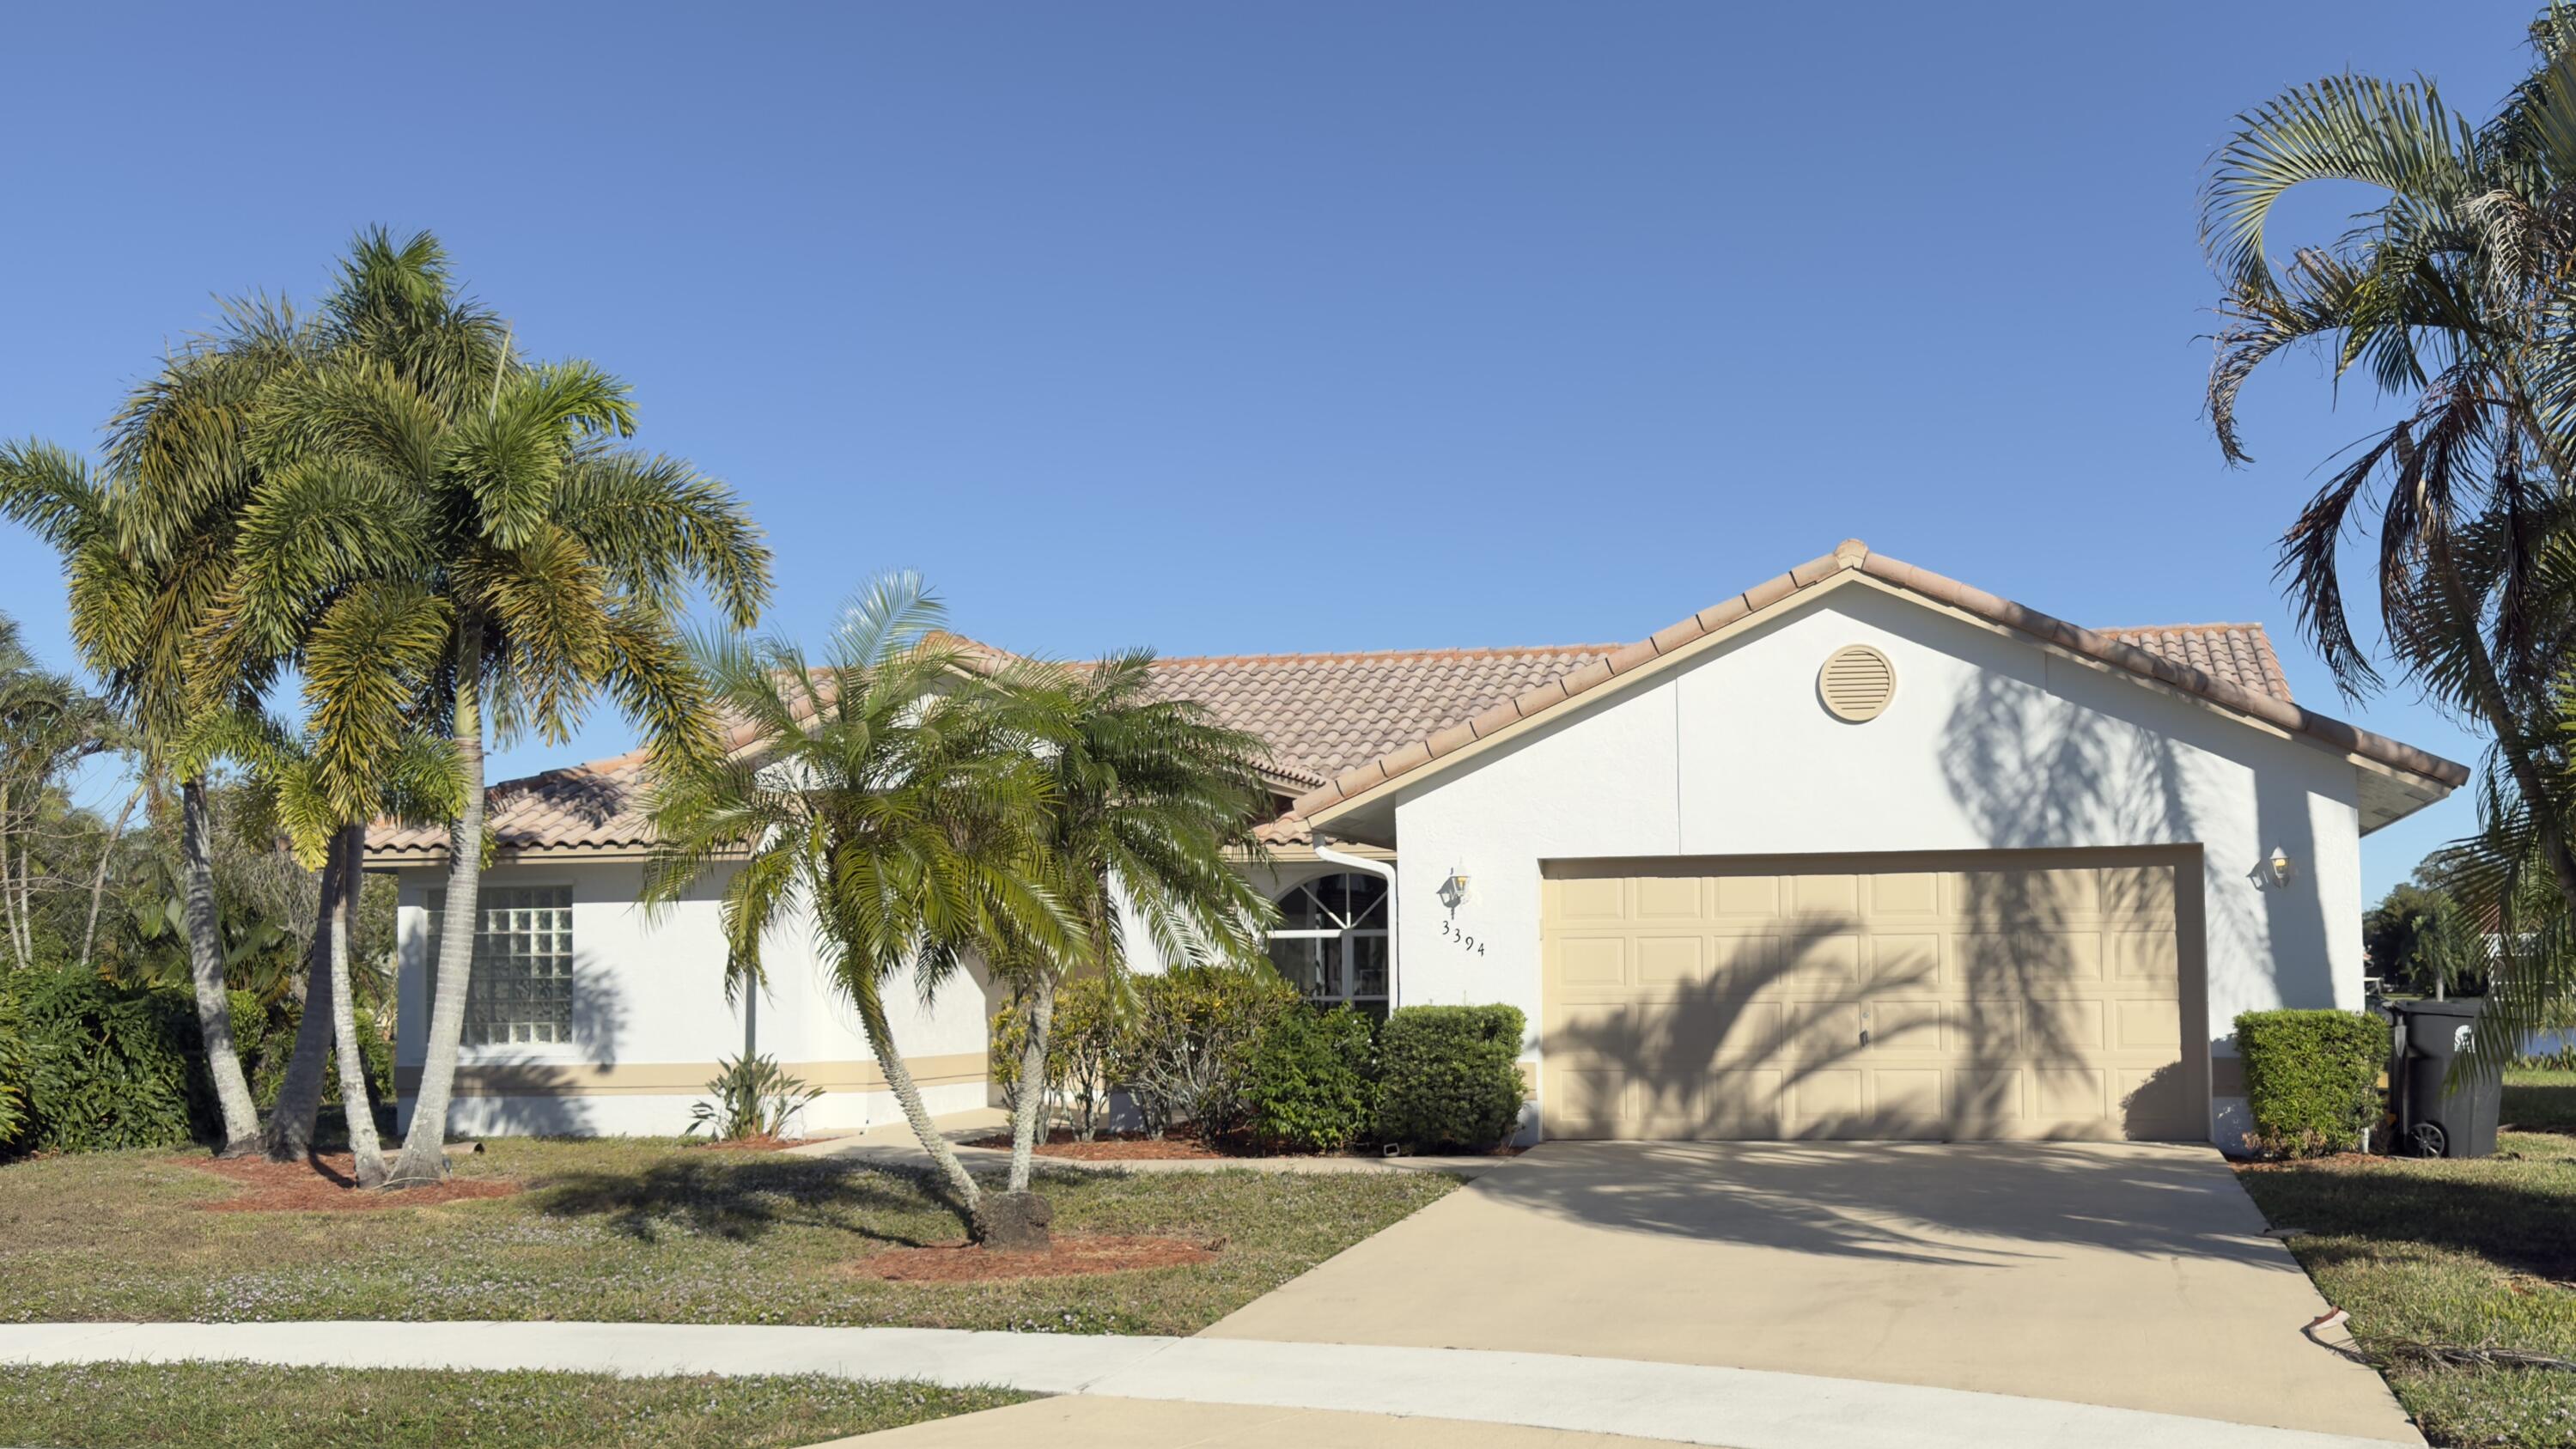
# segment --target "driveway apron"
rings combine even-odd
[[[2420,1444],[2377,1373],[2305,1338],[2300,1329],[2326,1307],[2212,1148],[2132,1144],[1741,1143],[1549,1143],[1366,1241],[1207,1329],[1206,1337],[1528,1351],[1736,1367],[2001,1393]]]

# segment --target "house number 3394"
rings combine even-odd
[[[1452,921],[1444,919],[1440,923],[1443,936],[1458,946],[1463,952],[1480,956],[1486,954],[1486,943],[1471,934],[1466,933]]]

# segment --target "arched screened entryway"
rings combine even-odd
[[[1321,877],[1295,886],[1277,899],[1282,919],[1269,936],[1269,955],[1276,968],[1308,1001],[1324,1008],[1343,1004],[1382,1018],[1388,1009],[1389,918],[1386,881],[1370,874],[1348,873]]]

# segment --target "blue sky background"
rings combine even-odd
[[[688,456],[741,489],[778,549],[777,624],[810,639],[862,577],[891,565],[925,570],[974,636],[1065,656],[1142,643],[1172,654],[1629,640],[1851,536],[2084,624],[2261,620],[2304,701],[2462,759],[2474,741],[2406,695],[2340,702],[2270,579],[2275,542],[2327,458],[2377,416],[2307,358],[2276,365],[2247,400],[2254,468],[2224,468],[2200,414],[2213,290],[2195,241],[2195,183],[2235,111],[2337,69],[2429,74],[2481,116],[2520,71],[2530,4],[2301,0],[2149,7],[1475,4],[263,7],[17,6],[0,18],[0,197],[0,434],[87,444],[121,392],[228,293],[316,294],[354,227],[433,228],[530,350],[592,357],[635,383],[648,445]],[[55,663],[70,664],[55,560],[15,531],[0,532],[0,604]],[[2373,894],[2472,821],[2465,795],[2364,842]],[[623,726],[604,714],[567,748],[526,743],[495,762],[513,773],[625,749]],[[2355,197],[2316,197],[2292,221],[2325,236]]]

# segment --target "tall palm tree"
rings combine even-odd
[[[1131,651],[1079,668],[1050,668],[1005,681],[1015,728],[1030,738],[1051,799],[1041,846],[1080,940],[1078,954],[1005,947],[993,959],[1013,986],[1027,1028],[1014,1121],[1008,1192],[1028,1192],[1045,1094],[1042,1090],[1058,989],[1073,969],[1126,970],[1130,916],[1143,926],[1163,961],[1269,970],[1264,942],[1275,908],[1233,862],[1265,855],[1252,829],[1269,797],[1257,765],[1269,752],[1260,737],[1219,725],[1196,702],[1158,697],[1151,653]]]
[[[943,611],[915,577],[882,578],[850,606],[818,666],[792,641],[715,640],[701,647],[705,676],[739,727],[730,757],[672,756],[657,761],[648,807],[658,843],[646,872],[646,902],[666,907],[709,871],[728,866],[721,892],[729,993],[765,984],[764,940],[806,914],[832,980],[854,1005],[870,1050],[971,1235],[981,1242],[989,1230],[982,1192],[935,1129],[888,1021],[886,994],[907,984],[927,1001],[972,957],[1004,939],[1063,953],[1079,943],[1045,884],[1041,840],[1049,791],[1002,699],[964,647],[937,630]]]
[[[407,725],[398,712],[418,686],[404,688],[404,674],[435,668],[444,635],[413,622],[408,638],[396,622],[347,659],[326,642],[306,651],[306,669],[331,695],[335,712],[374,709],[382,720],[380,748],[355,769],[317,754],[308,745],[317,728],[298,741],[272,725],[235,744],[232,753],[249,763],[259,787],[255,800],[270,834],[284,838],[306,868],[319,868],[323,884],[314,947],[325,973],[308,995],[305,1012],[324,1019],[336,1061],[356,1179],[361,1188],[382,1186],[390,1174],[377,1137],[356,1026],[351,957],[362,893],[365,821],[384,815],[411,821],[452,819],[462,800],[452,741]]]
[[[464,795],[451,827],[445,912],[422,1078],[409,1131],[389,1186],[443,1178],[445,1125],[461,1040],[478,921],[486,741],[506,744],[530,730],[560,741],[602,693],[640,724],[657,750],[676,757],[708,754],[715,734],[709,699],[680,636],[691,591],[703,591],[736,629],[753,624],[769,590],[769,553],[731,490],[681,461],[619,447],[635,426],[626,386],[586,362],[528,365],[515,359],[497,316],[458,295],[440,246],[425,233],[398,244],[380,229],[360,236],[320,314],[318,355],[265,388],[252,441],[262,484],[240,514],[241,540],[208,632],[229,659],[301,658],[340,613],[440,635],[440,664],[422,676],[402,672],[408,718],[441,720],[452,735]],[[327,687],[306,676],[314,756],[355,769],[379,755],[382,714],[335,712]]]
[[[2348,694],[2381,686],[2342,589],[2346,539],[2375,533],[2376,622],[2402,675],[2452,712],[2476,722],[2492,740],[2474,896],[2509,911],[2536,876],[2562,920],[2576,911],[2576,781],[2560,720],[2564,662],[2576,640],[2576,125],[2576,10],[2556,5],[2531,28],[2536,67],[2483,124],[2450,109],[2433,83],[2341,75],[2292,89],[2247,114],[2214,159],[2204,192],[2203,239],[2225,290],[2208,410],[2228,460],[2245,462],[2236,409],[2243,384],[2274,354],[2311,344],[2329,352],[2338,379],[2356,368],[2404,414],[2347,456],[2285,534],[2280,563],[2304,625]],[[2360,182],[2385,198],[2337,242],[2274,261],[2265,234],[2280,197],[2311,181]],[[2508,1028],[2576,985],[2564,951],[2526,972],[2491,1012]]]
[[[146,776],[176,773],[182,805],[184,919],[199,1023],[220,1112],[224,1156],[256,1151],[260,1137],[256,1111],[232,1036],[214,897],[204,759],[180,748],[201,690],[194,678],[205,662],[194,640],[230,558],[229,501],[236,499],[249,469],[240,447],[248,408],[280,343],[291,344],[289,331],[254,332],[262,318],[246,316],[241,334],[258,338],[254,346],[197,346],[175,357],[131,398],[111,430],[110,483],[99,480],[82,460],[56,446],[31,442],[0,447],[0,513],[31,528],[64,555],[74,643],[136,729]],[[254,693],[262,681],[247,670],[236,682],[235,695]]]

